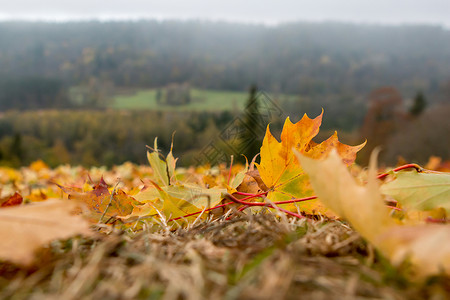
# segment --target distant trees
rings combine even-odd
[[[156,95],[156,99],[159,104],[172,105],[172,106],[189,104],[191,102],[190,87],[187,83],[181,84],[172,83],[165,88],[165,92],[162,96],[159,88]]]
[[[245,91],[253,81],[267,91],[322,97],[348,95],[365,95],[369,89],[387,84],[402,88],[401,93],[408,94],[415,90],[422,89],[431,104],[441,95],[439,89],[450,77],[450,31],[436,26],[366,26],[330,23],[304,23],[286,24],[268,28],[263,26],[237,24],[172,21],[163,22],[143,21],[139,22],[24,23],[16,22],[0,22],[0,78],[46,77],[61,79],[66,86],[87,86],[92,78],[100,82],[108,82],[117,87],[140,88],[160,88],[172,83],[190,82],[192,86],[203,88]]]
[[[22,78],[9,78],[0,80],[0,110],[17,109],[34,109],[66,107],[70,106],[62,81],[57,79],[41,77],[26,77]]]
[[[383,150],[383,160],[390,165],[393,165],[400,159],[421,164],[425,164],[431,156],[436,156],[440,157],[444,160],[450,159],[450,149],[449,145],[450,131],[450,123],[448,119],[450,115],[450,104],[441,104],[428,109],[418,116],[407,123],[389,137]]]
[[[58,110],[23,111],[11,111],[2,113],[0,120],[0,165],[17,166],[26,165],[35,160],[42,159],[51,166],[66,163],[87,165],[105,165],[109,166],[127,161],[146,164],[146,145],[151,145],[155,137],[158,137],[158,146],[164,151],[169,151],[173,132],[176,131],[174,143],[174,156],[181,156],[180,165],[190,165],[196,163],[195,157],[206,144],[219,134],[218,128],[222,128],[233,118],[227,113],[161,112],[145,111]]]
[[[369,106],[361,131],[361,136],[367,139],[367,144],[361,152],[360,159],[362,162],[367,163],[371,152],[376,146],[385,146],[388,139],[391,136],[405,123],[407,117],[403,107],[403,99],[399,92],[394,87],[382,87],[371,92],[368,98]]]
[[[73,107],[80,108],[101,108],[108,107],[112,101],[115,91],[114,85],[110,82],[104,81],[94,78],[90,78],[88,82],[82,85],[72,86],[68,90],[69,105]]]
[[[436,105],[425,111],[426,103],[425,97],[422,92],[418,92],[415,97],[412,105],[408,112],[404,106],[402,98],[396,89],[389,87],[385,87],[374,91],[369,95],[369,108],[361,132],[362,137],[367,138],[368,144],[361,153],[359,158],[361,163],[367,163],[370,154],[376,146],[381,146],[382,151],[379,158],[380,162],[390,165],[394,165],[399,161],[404,160],[423,164],[427,162],[431,155],[439,156],[445,160],[450,158],[450,149],[448,146],[448,139],[450,135],[450,124],[447,117],[450,113],[450,105],[446,104],[442,104]]]
[[[0,156],[12,160],[13,144],[23,146],[22,156],[24,163],[44,152],[50,157],[57,153],[67,153],[58,161],[66,161],[69,157],[75,163],[106,163],[142,159],[140,147],[152,141],[155,135],[160,136],[161,148],[169,147],[172,131],[177,129],[178,148],[181,152],[188,149],[193,153],[212,136],[216,135],[230,120],[234,120],[234,115],[216,113],[173,115],[162,112],[152,113],[150,122],[143,118],[138,126],[127,117],[115,112],[108,116],[86,113],[72,117],[69,113],[61,119],[45,111],[45,116],[52,124],[37,115],[21,115],[19,121],[12,119],[20,117],[7,112],[7,122],[2,113],[11,109],[30,110],[35,109],[71,107],[95,108],[108,106],[115,90],[159,89],[156,98],[160,104],[181,105],[192,101],[191,90],[182,84],[187,81],[192,87],[244,91],[253,82],[267,92],[275,91],[283,97],[277,104],[294,118],[303,114],[318,115],[323,107],[326,113],[322,129],[343,129],[349,132],[355,131],[362,122],[363,115],[368,110],[361,133],[362,137],[368,139],[367,153],[377,145],[385,145],[390,142],[389,136],[396,134],[415,119],[420,119],[439,102],[447,103],[450,95],[450,31],[437,26],[381,26],[326,23],[316,24],[304,23],[286,24],[274,27],[222,23],[169,21],[165,22],[144,21],[140,22],[99,22],[43,23],[0,22],[0,111]],[[240,137],[250,143],[248,158],[259,152],[257,137],[262,138],[264,132]],[[382,89],[370,96],[371,102],[364,101],[367,91],[387,84],[398,87],[400,91]],[[257,126],[246,116],[257,114],[258,107],[257,102],[241,121],[254,131]],[[409,99],[419,90],[412,106],[405,110],[400,93]],[[20,134],[21,143],[14,142],[16,133]],[[86,151],[84,158],[77,155],[77,151]],[[147,125],[152,129],[139,129]],[[84,116],[93,118],[85,121]],[[295,94],[296,101],[289,94]]]

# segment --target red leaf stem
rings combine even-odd
[[[396,172],[402,170],[412,168],[416,169],[418,172],[422,172],[423,170],[423,168],[416,164],[407,164],[398,167],[392,170],[392,171]],[[389,173],[384,173],[377,176],[378,179],[383,179],[389,175]]]
[[[386,207],[390,209],[397,210],[397,211],[401,211],[403,210],[397,207],[387,205]]]
[[[240,200],[229,194],[225,194],[225,198],[234,202],[237,203],[248,206],[265,206],[273,208],[281,211],[289,215],[294,216],[298,218],[303,218],[303,216],[298,214],[279,207],[274,204],[268,203],[254,202],[250,202],[242,201],[246,199],[247,198]]]
[[[438,219],[430,217],[429,216],[426,220],[427,223],[434,223],[441,224],[445,224],[449,221],[445,218],[442,218]]]
[[[249,207],[250,206],[245,205],[241,207],[237,210],[241,212]]]
[[[253,196],[256,194],[241,192],[238,191],[234,193],[234,194],[246,196]],[[261,195],[267,195],[268,191],[265,192],[260,194]]]
[[[215,209],[218,208],[224,207],[233,203],[235,202],[229,202],[227,203],[215,206],[214,207],[203,210],[196,212],[192,213],[179,217],[168,220],[168,222],[177,220],[188,217],[196,215],[201,213],[204,212],[210,211]]]
[[[317,196],[311,196],[309,197],[293,199],[284,201],[272,202],[276,205],[285,204],[301,202],[310,200],[317,199]]]

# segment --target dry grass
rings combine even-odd
[[[426,298],[445,299],[450,297],[450,278],[435,278],[423,283],[410,283],[381,258],[352,230],[342,222],[322,220],[296,220],[277,217],[270,214],[252,216],[245,215],[229,220],[206,221],[190,227],[173,231],[163,227],[148,227],[140,233],[127,233],[114,230],[108,234],[97,234],[94,238],[86,239],[81,238],[56,242],[40,253],[39,261],[35,267],[27,269],[0,262],[0,299],[7,299],[298,299],[421,299]]]

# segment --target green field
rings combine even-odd
[[[157,89],[138,90],[132,93],[120,94],[114,97],[113,102],[111,107],[117,109],[144,109],[164,111],[241,111],[245,106],[249,96],[247,92],[243,92],[216,90],[193,89],[190,90],[191,102],[185,105],[172,105],[158,104],[156,100]],[[286,95],[282,95],[282,99],[297,99],[299,96]]]
[[[156,100],[157,89],[150,89],[148,90],[142,90],[138,91],[133,94],[119,95],[114,98],[113,108],[120,109],[146,109],[168,111],[210,111],[239,110],[243,109],[249,95],[245,92],[226,91],[214,90],[191,89],[191,103],[184,105],[179,105],[175,106],[158,104]]]

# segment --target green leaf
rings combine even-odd
[[[216,188],[206,189],[194,184],[184,184],[182,185],[176,185],[165,188],[163,188],[168,194],[174,197],[182,199],[201,210],[205,208],[209,208],[213,207],[217,205],[222,201],[222,195],[228,191],[226,189],[222,189]]]
[[[150,164],[153,170],[155,179],[157,183],[161,186],[168,186],[169,184],[169,177],[167,163],[164,161],[160,159],[158,150],[157,145],[157,138],[155,138],[154,145],[154,151],[150,153],[148,150],[147,155],[147,157]]]
[[[450,173],[431,173],[414,171],[410,172],[407,172],[402,172],[394,173],[394,179],[386,183],[381,186],[381,192],[386,195],[390,196],[399,202],[403,207],[412,209],[425,210],[432,210],[436,208],[443,207],[449,214],[450,210]]]
[[[153,207],[164,214],[168,218],[175,218],[216,206],[221,202],[223,193],[226,193],[226,189],[205,189],[199,186],[193,184],[179,185],[172,185],[160,187],[155,182],[154,187],[150,187],[143,191],[137,194],[134,198],[145,205],[135,209],[131,215],[143,217],[143,216],[156,215],[156,210],[152,209]]]
[[[172,140],[171,147],[170,151],[166,158],[167,168],[169,183],[172,184],[176,181],[175,174],[175,169],[178,158],[174,158],[173,153],[173,137],[172,135]]]

